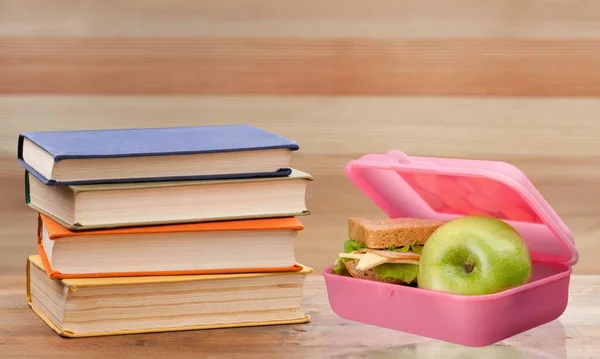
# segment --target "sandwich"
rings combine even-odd
[[[348,224],[348,232],[349,238],[344,244],[344,252],[340,253],[333,268],[334,273],[342,275],[349,275],[356,278],[395,284],[416,286],[419,270],[419,261],[421,251],[426,242],[436,229],[446,222],[430,219],[401,218],[378,220],[351,218]]]

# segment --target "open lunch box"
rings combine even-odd
[[[532,262],[532,277],[526,284],[494,294],[473,296],[464,296],[406,286],[353,278],[332,273],[332,265],[324,270],[324,276],[330,305],[335,313],[345,319],[463,345],[477,347],[489,345],[554,320],[561,316],[567,307],[572,266],[579,260],[572,233],[524,174],[514,166],[503,162],[408,156],[396,149],[383,154],[369,154],[348,163],[344,169],[348,178],[390,218],[407,217],[429,219],[451,220],[466,215],[491,215],[513,226],[521,235],[529,249]]]

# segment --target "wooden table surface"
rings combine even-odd
[[[312,316],[309,324],[181,332],[89,338],[65,339],[58,336],[51,330],[30,310],[25,301],[23,276],[0,276],[0,358],[59,358],[63,359],[80,358],[92,359],[125,358],[287,358],[348,358],[439,358],[442,354],[445,359],[485,358],[588,359],[600,357],[600,276],[572,276],[569,307],[559,319],[491,346],[480,348],[469,348],[385,329],[347,321],[336,316],[329,307],[323,280],[319,273],[308,276],[305,292],[304,306],[307,313]]]

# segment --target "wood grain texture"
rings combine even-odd
[[[307,195],[313,215],[305,219],[306,229],[297,241],[298,259],[320,270],[336,256],[346,235],[346,218],[354,215],[377,216],[381,213],[343,175],[343,164],[363,154],[396,148],[414,155],[445,156],[509,161],[523,169],[573,231],[582,257],[574,273],[600,273],[600,242],[596,240],[600,232],[600,154],[600,4],[588,1],[565,2],[540,0],[506,1],[457,0],[447,4],[431,0],[242,0],[174,1],[0,0],[0,247],[0,271],[22,272],[21,259],[35,250],[35,214],[24,206],[22,172],[15,159],[17,133],[26,131],[251,123],[299,141],[302,150],[294,155],[293,165],[316,175]]]
[[[361,38],[339,39],[285,38],[281,39],[231,38],[28,38],[0,37],[0,94],[115,94],[292,95],[471,96],[595,96],[600,94],[600,40],[587,40],[427,39],[367,39]]]
[[[358,37],[365,38],[478,38],[597,39],[600,35],[600,12],[595,2],[580,0],[568,1],[527,0],[517,1],[492,0],[483,2],[475,0],[456,0],[448,3],[432,0],[230,0],[225,1],[215,0],[192,1],[188,0],[136,0],[124,2],[119,0],[96,1],[92,0],[0,0],[0,36],[25,36],[46,37],[50,36],[109,37],[115,36],[134,37],[156,36],[161,37],[299,37],[322,38]]]
[[[329,305],[322,277],[314,273],[307,278],[303,304],[306,312],[312,316],[309,324],[149,334],[78,339],[61,339],[39,319],[26,305],[23,281],[23,276],[0,276],[0,358],[84,358],[88,359],[168,357],[173,359],[194,357],[213,358],[288,358],[292,359],[317,358],[349,359],[384,358],[475,358],[498,359],[510,358],[587,359],[597,357],[600,334],[600,310],[597,302],[600,291],[600,276],[573,276],[571,285],[568,308],[559,319],[528,331],[491,346],[482,348],[470,348],[441,342],[403,333],[344,320],[334,314]]]
[[[412,154],[434,155],[447,154],[453,156],[495,159],[507,156],[539,157],[550,163],[555,159],[574,159],[567,170],[585,178],[598,174],[598,170],[593,164],[583,165],[577,161],[600,159],[600,99],[518,99],[409,98],[296,96],[290,97],[266,96],[257,97],[169,96],[129,96],[125,97],[99,96],[0,96],[0,149],[15,154],[18,133],[26,131],[195,125],[233,123],[251,123],[297,140],[301,147],[300,153],[328,155],[385,151],[390,148],[397,148]],[[566,171],[557,166],[557,171]]]
[[[16,160],[16,140],[19,132],[48,130],[171,126],[234,123],[251,123],[299,141],[300,150],[292,156],[292,165],[316,176],[308,189],[307,200],[313,215],[302,219],[306,227],[296,242],[298,260],[320,271],[334,260],[346,237],[348,216],[379,217],[382,213],[344,177],[343,167],[348,161],[370,152],[383,152],[394,147],[410,154],[510,161],[525,172],[574,233],[581,260],[574,268],[576,274],[600,274],[600,267],[596,259],[600,254],[600,192],[596,189],[600,179],[600,123],[596,118],[600,110],[600,99],[467,99],[277,97],[167,97],[0,96],[0,183],[0,236],[0,271],[22,272],[22,258],[35,251],[35,213],[24,205],[23,172]]]

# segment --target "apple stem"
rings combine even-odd
[[[465,269],[467,273],[471,273],[473,269],[473,264],[469,261],[471,260],[467,260],[465,263]]]

